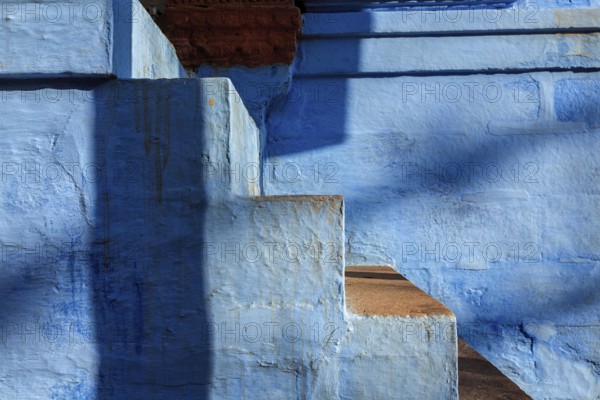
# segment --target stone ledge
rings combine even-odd
[[[372,37],[431,36],[444,36],[492,34],[535,32],[583,32],[598,31],[600,24],[600,8],[595,7],[583,8],[544,8],[534,9],[530,6],[520,4],[510,8],[490,11],[486,9],[430,10],[414,10],[408,9],[399,11],[375,13],[371,12],[331,13],[307,13],[303,15],[304,24],[302,33],[303,37]]]
[[[600,69],[600,33],[584,33],[582,34],[532,34],[527,36],[526,46],[522,35],[465,36],[441,37],[327,38],[320,40],[310,40],[302,41],[301,46],[302,57],[296,65],[295,76],[399,76],[404,75],[491,74],[509,72],[558,71],[568,70],[583,71],[594,71]],[[390,57],[390,54],[407,55]],[[492,47],[495,52],[485,52]]]

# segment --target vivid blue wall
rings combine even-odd
[[[227,79],[119,80],[64,78],[57,82],[37,79],[2,81],[0,131],[2,135],[2,202],[0,291],[4,298],[0,315],[1,399],[184,399],[274,397],[309,396],[335,398],[338,392],[340,342],[346,331],[343,302],[343,198],[336,196],[259,197],[259,133]]]
[[[0,27],[7,35],[9,49],[1,54],[0,115],[1,202],[0,215],[0,293],[4,299],[0,311],[0,399],[163,399],[340,397],[341,339],[348,343],[344,304],[344,205],[341,196],[260,197],[259,131],[229,79],[185,79],[172,47],[145,13],[133,20],[116,11],[140,8],[137,2],[117,1],[90,4],[102,13],[89,22],[78,10],[72,27],[38,14],[38,19],[21,19],[25,10],[42,11],[40,3],[20,3],[9,9],[10,17]],[[435,389],[456,394],[455,367],[455,317],[445,315],[450,339],[442,343],[417,342],[414,351],[434,353],[448,376]],[[47,41],[63,43],[62,53],[51,47],[59,56],[38,59],[26,51]],[[28,45],[22,58],[11,59],[11,39],[17,47]],[[348,357],[360,351],[360,344],[346,346]]]
[[[599,11],[595,4],[581,3],[567,5],[529,2],[498,10],[387,11],[304,15],[303,37],[293,69],[292,88],[287,98],[278,98],[267,112],[263,173],[265,193],[341,193],[345,197],[347,212],[346,235],[347,263],[389,264],[456,312],[460,335],[536,399],[596,399],[600,394],[600,331],[599,196],[600,102]]]
[[[201,76],[229,74],[238,91],[226,80],[114,81],[135,78],[180,78],[185,76],[171,47],[145,14],[134,20],[114,9],[135,10],[137,1],[98,2],[104,19],[76,13],[79,20],[23,19],[24,4],[39,11],[39,3],[21,3],[17,10],[4,8],[0,30],[11,39],[2,43],[1,137],[2,187],[1,355],[0,398],[214,398],[259,396],[332,398],[349,393],[370,393],[366,387],[346,388],[343,373],[354,357],[363,357],[365,342],[380,356],[391,356],[391,367],[361,368],[360,374],[384,373],[391,383],[395,373],[421,384],[406,397],[424,399],[436,392],[456,394],[454,336],[448,342],[419,338],[405,349],[406,337],[390,337],[389,321],[351,325],[343,306],[343,263],[388,263],[451,308],[459,320],[459,334],[537,399],[596,399],[600,393],[598,228],[599,70],[597,3],[576,3],[551,9],[535,3],[521,3],[492,15],[466,9],[460,15],[426,11],[305,14],[304,37],[292,68],[276,66],[260,70],[200,71]],[[334,245],[333,259],[306,254],[299,262],[285,257],[281,249],[291,242],[311,250],[315,243]],[[251,262],[238,251],[256,243],[279,245],[279,257]],[[293,323],[312,336],[267,335],[268,328]],[[262,179],[250,179],[234,168],[258,164],[262,160]],[[252,198],[263,194],[326,193],[346,196]],[[422,379],[447,374],[435,391]],[[258,340],[241,327],[264,328]],[[399,345],[388,351],[377,338]],[[263,136],[244,110],[243,99]]]

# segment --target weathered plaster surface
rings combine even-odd
[[[422,399],[457,399],[457,383],[456,322],[453,316],[431,316],[422,318],[350,316],[348,320],[349,330],[342,347],[341,362],[342,368],[341,373],[342,381],[340,392],[340,399],[373,398],[377,399],[396,398],[415,400]]]
[[[186,74],[178,60],[173,47],[164,36],[137,0],[99,0],[91,2],[70,0],[61,2],[15,1],[3,3],[0,7],[0,35],[3,39],[0,44],[0,77],[25,77],[116,76],[123,79],[142,78],[183,78]]]
[[[542,33],[532,25],[530,35],[524,24],[517,24],[518,36],[496,26],[494,35],[481,36],[464,21],[445,30],[469,30],[469,38],[445,31],[438,37],[406,37],[399,19],[403,14],[385,13],[361,14],[364,25],[352,35],[342,36],[359,14],[315,15],[305,17],[305,30],[315,34],[301,42],[290,95],[269,110],[263,177],[265,193],[342,193],[346,201],[347,260],[353,263],[388,263],[456,312],[459,334],[536,399],[596,399],[600,393],[599,356],[597,350],[599,317],[597,288],[600,281],[597,191],[600,101],[596,89],[599,79],[597,46],[586,47],[597,39],[597,32],[572,34],[571,27],[592,27],[597,9],[540,10],[542,29],[557,29],[557,33]],[[422,12],[417,17],[428,16],[422,28],[407,24],[408,31],[435,29],[437,24],[426,25],[436,14]]]
[[[504,32],[524,32],[570,30],[596,30],[600,16],[600,10],[594,7],[586,8],[582,11],[579,5],[572,3],[571,8],[547,8],[547,3],[533,2],[519,2],[510,8],[492,9],[470,7],[465,9],[446,9],[435,11],[424,8],[371,13],[359,12],[341,14],[331,13],[324,14],[320,13],[305,14],[302,38],[314,38],[328,36],[341,36],[355,35],[378,36],[390,35],[397,36],[472,34],[500,34]]]
[[[121,12],[114,18],[115,33],[113,34],[114,48],[113,60],[115,73],[119,79],[162,79],[185,78],[187,74],[180,62],[173,46],[157,26],[149,15],[137,0],[115,0],[114,7]],[[120,50],[130,51],[132,55],[128,58],[119,54]],[[126,60],[130,60],[123,65]]]
[[[16,57],[4,72],[2,81],[0,119],[2,172],[1,281],[4,303],[0,316],[1,398],[143,399],[272,397],[337,398],[369,393],[370,398],[404,396],[417,399],[456,396],[456,347],[453,317],[446,316],[452,329],[448,340],[433,341],[429,328],[407,342],[389,331],[402,332],[405,319],[374,320],[355,318],[344,311],[345,210],[341,196],[259,196],[277,168],[259,169],[261,138],[251,115],[260,122],[267,117],[266,108],[288,88],[288,69],[272,68],[258,79],[275,82],[276,90],[259,94],[249,113],[228,79],[200,79],[154,80],[185,76],[171,49],[146,14],[135,20],[136,2],[100,3],[107,7],[100,24],[62,26],[61,49],[41,45],[56,27],[47,20],[35,25],[24,19],[19,26],[3,26],[21,44],[37,48],[42,56],[24,49],[23,58]],[[305,94],[329,101],[332,92],[298,92],[297,103],[306,108]],[[380,387],[366,369],[378,370],[392,386]],[[560,114],[565,123],[582,123],[567,106]],[[410,382],[426,375],[437,376],[436,384]],[[418,367],[394,382],[393,371],[402,371]],[[54,64],[43,57],[45,51],[58,56]],[[106,80],[112,76],[153,80]],[[117,5],[133,13],[117,15]],[[295,124],[305,123],[297,114]]]
[[[298,76],[313,75],[391,74],[404,75],[431,73],[441,74],[470,72],[474,74],[501,71],[546,70],[580,68],[598,68],[600,64],[600,56],[596,51],[600,38],[599,33],[554,35],[538,34],[530,33],[527,37],[525,46],[522,35],[475,36],[463,37],[395,37],[369,38],[317,40],[309,41],[302,47],[302,57],[296,66]],[[361,49],[359,60],[354,58],[357,49]],[[406,55],[402,57],[389,57],[389,53]],[[482,49],[494,49],[494,51],[486,51]]]
[[[2,355],[0,397],[14,399],[63,398],[242,398],[265,395],[281,399],[295,396],[332,399],[337,396],[339,341],[346,329],[343,312],[343,202],[340,196],[250,197],[258,194],[258,177],[243,174],[245,166],[258,162],[258,132],[242,105],[233,101],[236,93],[227,79],[166,81],[68,81],[61,85],[38,81],[5,83],[0,128],[2,135],[2,289],[4,305],[0,317]]]
[[[265,121],[267,117],[267,112],[274,100],[286,96],[291,87],[291,79],[292,71],[290,65],[278,64],[277,65],[251,68],[241,66],[228,68],[219,67],[203,66],[196,70],[195,76],[199,78],[216,77],[225,77],[230,79],[235,88],[238,95],[237,99],[245,106],[260,132],[261,152],[265,145],[266,136],[265,125]]]

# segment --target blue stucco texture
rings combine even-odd
[[[597,94],[600,93],[600,84],[597,80],[581,79],[566,79],[557,83],[557,86],[554,92],[554,106],[556,110],[557,120],[564,122],[582,122],[591,128],[597,127],[600,123],[600,100]]]
[[[375,350],[369,330],[387,338],[389,330],[401,329],[406,320],[350,322],[344,306],[344,204],[341,196],[260,196],[259,132],[228,78],[118,81],[107,80],[17,81],[5,82],[0,113],[2,175],[0,240],[2,252],[0,333],[1,373],[0,398],[98,399],[247,398],[344,398],[346,393],[373,392],[377,374],[367,366],[377,363],[379,370],[399,371],[415,363],[415,357],[379,357],[388,342],[379,341]],[[430,356],[419,359],[420,373],[445,377],[437,384],[414,386],[413,398],[435,398],[434,393],[456,393],[455,337],[434,343],[410,330],[411,351],[427,350]],[[417,326],[439,322],[434,316],[410,324]]]
[[[123,79],[136,79],[181,78],[187,75],[178,60],[174,49],[148,14],[137,0],[98,0],[91,2],[67,1],[58,2],[19,1],[3,3],[0,7],[0,34],[4,39],[0,44],[0,77],[74,77],[116,76]]]
[[[350,34],[329,31],[351,30],[343,14],[305,17],[306,30],[314,33],[301,42],[290,94],[269,109],[263,175],[265,193],[340,193],[346,197],[346,257],[349,263],[389,264],[456,313],[459,334],[535,399],[595,399],[600,395],[598,310],[600,275],[597,252],[600,247],[598,184],[600,140],[598,134],[598,49],[583,44],[595,41],[597,33],[585,34],[512,35],[509,27],[495,26],[498,35],[463,37],[444,32],[441,37],[406,37],[400,28],[416,29],[417,24],[400,25],[402,15],[391,12],[366,16],[375,34],[369,34],[368,24]],[[538,19],[557,30],[567,19],[549,18],[563,13],[540,9]],[[467,19],[453,25],[452,30],[474,30]],[[445,49],[447,57],[427,57],[434,49]],[[584,66],[593,67],[588,71],[559,71]],[[575,62],[579,50],[591,53]],[[572,15],[568,20],[583,22]],[[414,61],[425,57],[432,62]]]
[[[258,172],[258,132],[242,105],[233,101],[235,92],[226,79],[164,81],[72,82],[61,88],[48,88],[44,82],[19,83],[20,91],[10,90],[1,112],[3,176],[2,206],[2,356],[0,397],[16,399],[45,398],[242,398],[269,393],[272,398],[287,398],[291,392],[335,395],[337,374],[332,366],[343,331],[343,203],[340,197],[257,197],[259,176],[242,174],[244,166],[251,165]],[[49,93],[62,101],[34,101]]]
[[[382,398],[433,399],[456,396],[456,333],[491,361],[535,399],[595,399],[600,396],[599,305],[599,136],[598,7],[573,3],[567,8],[534,8],[536,21],[522,2],[500,13],[510,18],[499,22],[480,15],[449,22],[443,11],[411,14],[392,12],[305,16],[305,35],[294,66],[220,71],[204,67],[197,76],[227,75],[230,79],[157,79],[186,77],[171,47],[144,11],[136,24],[115,11],[140,7],[137,2],[118,0],[93,3],[106,12],[94,20],[53,21],[45,13],[40,21],[22,19],[24,7],[43,7],[32,1],[2,7],[0,76],[1,241],[0,399],[99,399],[246,398]],[[375,318],[351,315],[344,305],[344,264],[390,265],[453,311],[453,317]],[[450,335],[442,340],[428,328],[449,322]]]

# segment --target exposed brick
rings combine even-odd
[[[164,17],[158,22],[175,47],[180,60],[186,68],[195,68],[203,64],[222,66],[231,66],[235,65],[254,66],[267,65],[280,63],[291,64],[295,54],[296,42],[300,34],[301,20],[300,10],[289,0],[169,0],[166,4]]]

